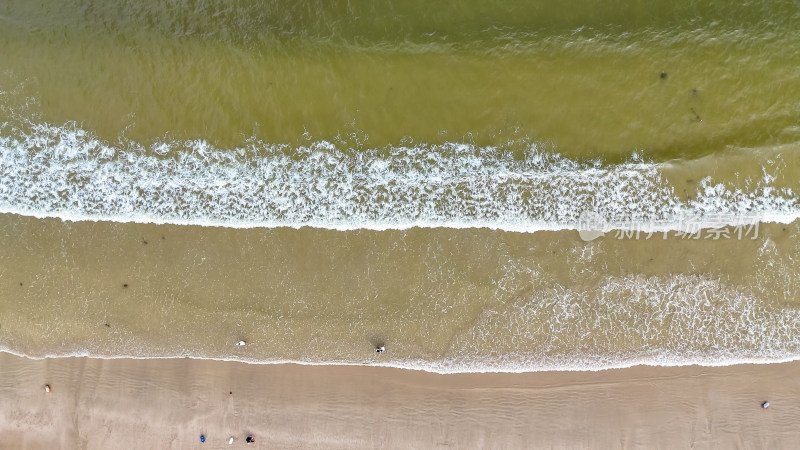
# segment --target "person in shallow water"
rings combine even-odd
[[[375,350],[376,353],[381,353],[385,351],[385,346],[384,346],[380,345],[382,346],[377,346]]]

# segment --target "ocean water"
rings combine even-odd
[[[570,2],[285,2],[189,0],[8,2],[0,4],[0,338],[0,349],[29,356],[189,357],[322,364],[378,364],[443,372],[484,371],[587,370],[642,364],[721,364],[782,361],[800,358],[800,70],[797,2]]]

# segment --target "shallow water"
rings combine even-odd
[[[0,347],[31,356],[78,354],[151,357],[180,355],[248,360],[386,364],[440,371],[583,369],[646,363],[672,364],[796,359],[800,316],[797,278],[800,159],[799,7],[794,2],[573,2],[567,5],[538,2],[374,2],[60,1],[40,3],[13,0],[0,5],[0,292]],[[370,349],[383,342],[390,351],[375,358]],[[607,232],[598,240],[585,241],[596,230]]]
[[[488,230],[414,229],[403,231],[341,231],[312,229],[242,229],[165,225],[70,222],[5,215],[2,219],[2,290],[7,297],[0,309],[0,338],[5,348],[32,356],[87,354],[98,356],[186,356],[263,361],[339,362],[385,364],[441,371],[588,369],[635,363],[722,363],[748,360],[791,359],[799,352],[800,314],[798,307],[798,221],[790,225],[761,225],[756,233],[694,239],[675,235],[618,236],[613,232],[587,243],[574,231],[515,233]],[[375,356],[374,345],[385,344],[388,352]],[[233,346],[239,339],[248,342],[245,347]]]

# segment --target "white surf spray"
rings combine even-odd
[[[582,212],[590,211],[606,220],[609,228],[622,218],[648,222],[656,232],[682,228],[686,217],[710,217],[709,226],[735,225],[736,220],[790,222],[800,215],[797,198],[789,188],[775,189],[767,178],[748,191],[705,180],[700,184],[700,195],[689,201],[682,200],[662,174],[658,164],[636,161],[619,164],[581,163],[540,150],[534,143],[523,148],[481,147],[464,143],[418,144],[361,150],[323,140],[300,146],[270,144],[255,140],[240,148],[218,149],[201,140],[163,141],[148,147],[129,141],[113,145],[74,125],[30,124],[24,128],[5,124],[0,131],[0,212],[75,220],[159,223],[235,227],[314,227],[343,230],[360,229],[403,229],[414,227],[486,228],[522,232],[579,228]]]

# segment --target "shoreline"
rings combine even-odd
[[[250,360],[236,357],[220,358],[185,355],[171,356],[134,356],[130,355],[108,356],[75,353],[75,354],[32,356],[5,348],[0,348],[0,355],[7,355],[32,361],[40,361],[79,358],[106,361],[124,360],[129,361],[144,361],[185,360],[243,364],[253,366],[291,366],[357,368],[374,368],[418,372],[435,375],[482,375],[487,374],[512,375],[548,373],[594,373],[612,370],[623,370],[637,368],[682,368],[689,367],[712,368],[787,364],[796,362],[800,365],[800,355],[794,355],[783,358],[773,358],[761,357],[734,359],[712,359],[706,360],[692,359],[670,362],[662,362],[657,359],[646,359],[626,360],[616,365],[594,367],[582,366],[546,367],[536,368],[522,367],[518,369],[495,369],[461,370],[457,368],[450,370],[435,370],[435,363],[428,367],[393,362],[377,363],[373,360],[353,361],[337,361],[269,360]]]
[[[96,359],[81,357],[33,360],[0,353],[0,435],[5,436],[0,448],[107,448],[123,446],[131,448],[197,448],[201,432],[208,438],[202,448],[245,448],[245,437],[252,433],[258,445],[247,448],[383,448],[666,447],[670,448],[745,447],[790,447],[800,436],[793,419],[800,413],[800,362],[716,367],[660,367],[646,366],[590,372],[442,374],[392,368],[348,366],[265,365],[190,359]],[[233,446],[225,445],[230,435],[236,439]],[[45,384],[52,386],[52,392],[44,393]],[[759,406],[769,400],[769,410]]]

